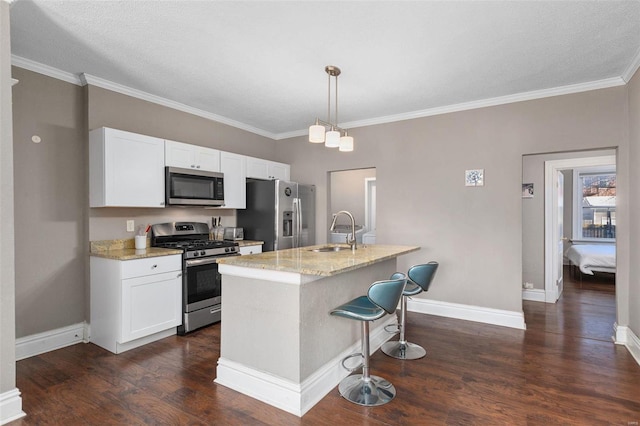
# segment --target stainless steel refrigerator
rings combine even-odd
[[[240,209],[236,210],[237,220],[237,226],[244,228],[244,239],[264,241],[263,251],[269,251],[308,246],[315,244],[315,186],[279,180],[271,180],[269,181],[248,181],[246,187],[246,209]]]

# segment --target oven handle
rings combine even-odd
[[[229,257],[227,256],[216,256],[218,257],[214,257],[195,259],[189,259],[185,261],[185,263],[187,267],[192,266],[197,266],[211,264],[217,263],[217,259],[224,257]],[[234,254],[232,255],[228,255],[231,256],[235,256],[238,254]]]

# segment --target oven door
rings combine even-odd
[[[200,309],[221,304],[221,276],[218,272],[218,267],[215,256],[210,258],[190,259],[185,261],[185,272],[183,298],[184,308],[184,312],[188,313]]]

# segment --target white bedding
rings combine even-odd
[[[615,245],[599,244],[577,244],[571,246],[567,252],[568,259],[575,265],[579,267],[582,272],[589,275],[593,275],[593,271],[616,273],[616,250]]]

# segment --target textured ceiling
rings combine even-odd
[[[14,0],[11,6],[12,55],[77,75],[84,73],[231,120],[264,135],[279,138],[304,133],[316,116],[326,120],[327,100],[327,77],[323,68],[330,63],[343,69],[339,81],[339,121],[347,126],[425,115],[431,110],[488,99],[624,77],[626,73],[637,68],[640,45],[640,1],[425,2],[205,1],[50,1]]]

